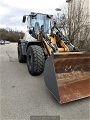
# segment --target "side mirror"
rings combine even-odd
[[[23,18],[22,22],[25,23],[26,20],[26,16],[23,16]]]

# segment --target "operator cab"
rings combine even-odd
[[[27,25],[28,31],[34,38],[35,36],[33,36],[35,34],[37,37],[37,35],[43,28],[43,32],[47,34],[50,34],[51,32],[51,21],[52,15],[50,15],[39,13],[30,13],[32,14],[28,15],[27,20]],[[25,17],[27,16],[23,16],[23,21],[24,23],[26,18]]]

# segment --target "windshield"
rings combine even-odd
[[[50,34],[51,30],[50,32],[51,27],[50,29],[51,25],[51,19],[46,16],[48,15],[42,14],[37,14],[37,15],[33,17],[32,15],[30,18],[30,26],[35,28],[35,32],[38,33],[39,32],[42,25],[44,25],[44,32],[48,34]]]

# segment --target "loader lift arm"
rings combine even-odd
[[[80,50],[78,48],[71,44],[70,40],[68,39],[67,38],[67,37],[63,35],[62,31],[60,31],[56,25],[56,22],[54,20],[54,25],[51,29],[51,34],[53,37],[53,34],[56,34],[57,38],[56,37],[56,41],[58,48],[60,45],[60,40],[61,40],[69,47],[70,51],[74,52],[72,51],[76,52],[79,52]]]

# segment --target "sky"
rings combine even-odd
[[[67,3],[66,4],[66,0],[0,0],[0,28],[4,28],[9,29],[7,28],[12,28],[13,30],[26,31],[27,26],[26,23],[22,23],[22,19],[23,15],[30,14],[30,12],[38,12],[42,13],[55,14],[56,10],[55,12],[55,8],[59,8],[63,9],[63,5],[65,7]]]

